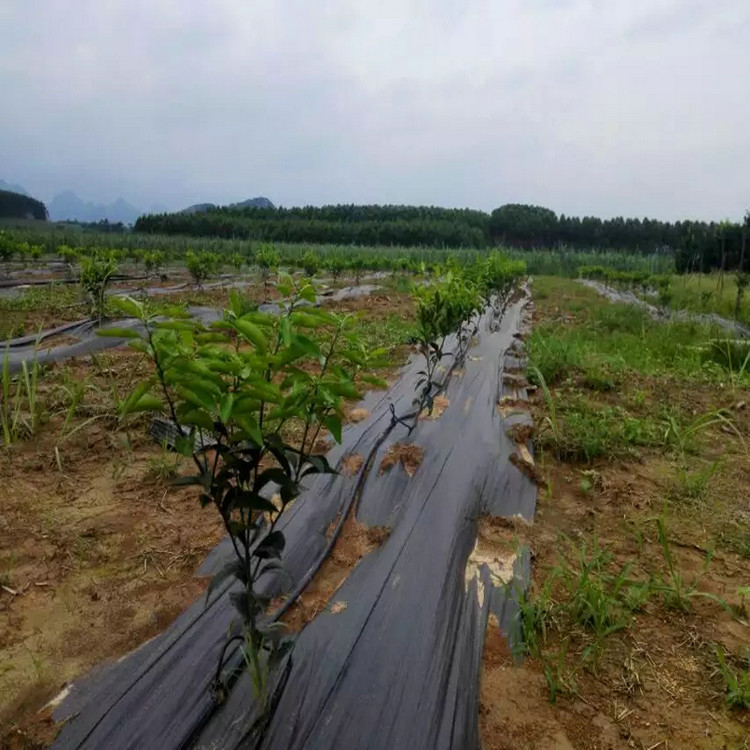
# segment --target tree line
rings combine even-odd
[[[471,248],[483,248],[489,244],[487,215],[478,211],[424,207],[394,206],[356,206],[352,205],[296,208],[215,208],[203,212],[162,214],[140,217],[133,228],[137,232],[216,237],[227,239],[254,239],[264,241],[297,243],[301,242],[364,245],[386,245]]]
[[[584,249],[613,249],[646,254],[668,252],[674,254],[677,271],[708,271],[715,268],[738,269],[741,263],[744,270],[750,268],[748,253],[743,251],[750,228],[750,214],[742,222],[665,221],[617,217],[605,220],[595,217],[569,217],[542,207],[517,204],[507,204],[493,211],[490,218],[490,236],[495,243],[528,249],[566,246]]]
[[[140,217],[134,226],[137,232],[297,243],[328,243],[344,245],[398,245],[404,247],[434,247],[483,248],[494,245],[526,249],[555,249],[563,247],[597,250],[618,250],[644,254],[663,253],[673,255],[678,270],[708,271],[715,268],[750,268],[750,262],[743,248],[750,225],[747,216],[742,222],[662,221],[653,219],[580,217],[558,215],[548,208],[522,204],[505,204],[489,214],[476,210],[410,206],[367,206],[347,205],[289,208],[220,207],[194,213],[167,213]]]

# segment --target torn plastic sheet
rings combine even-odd
[[[358,522],[390,526],[389,539],[357,564],[335,596],[346,607],[322,612],[299,635],[262,733],[248,675],[241,675],[225,703],[214,707],[209,689],[228,627],[236,615],[227,598],[230,582],[206,608],[202,599],[186,610],[166,632],[113,665],[105,666],[75,685],[54,715],[59,720],[70,718],[58,737],[56,747],[254,747],[260,735],[265,748],[393,747],[452,748],[477,747],[478,682],[485,629],[491,612],[511,640],[515,600],[528,581],[529,555],[522,547],[498,566],[471,559],[481,515],[533,518],[537,488],[509,459],[521,449],[506,433],[507,425],[496,404],[509,393],[503,378],[506,360],[522,361],[516,334],[526,322],[525,297],[510,304],[501,319],[485,313],[467,357],[447,372],[446,407],[438,419],[419,419],[413,426],[391,421],[391,405],[397,415],[413,413],[415,382],[421,363],[414,360],[389,392],[369,394],[361,407],[369,416],[345,429],[343,443],[327,455],[334,467],[348,453],[368,457],[357,475],[318,476],[282,520],[287,543],[284,567],[296,582],[316,566],[327,543],[326,530],[350,500],[357,481],[363,482],[356,512]],[[424,457],[411,477],[399,462],[381,471],[382,460],[394,445],[418,445]],[[222,544],[207,558],[201,573],[213,571],[228,552]],[[523,397],[521,385],[515,382],[513,393]],[[511,570],[512,582],[498,572]],[[281,592],[281,578],[271,593]]]

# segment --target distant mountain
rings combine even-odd
[[[0,190],[20,194],[20,195],[29,196],[29,193],[22,187],[20,185],[8,183],[1,179],[0,180]]]
[[[275,208],[274,204],[266,197],[259,196],[240,202],[229,204],[225,208],[244,208],[248,207],[265,208]],[[198,203],[190,206],[177,213],[190,214],[208,211],[220,207],[216,204],[210,203]]]
[[[272,209],[276,207],[268,198],[260,196],[229,205],[228,208],[243,208],[247,207],[266,208]]]
[[[121,198],[110,204],[97,204],[90,202],[85,202],[72,191],[66,191],[55,196],[49,205],[49,213],[52,221],[64,221],[97,222],[105,219],[111,223],[133,224],[142,212],[128,202]]]
[[[217,208],[216,204],[208,203],[198,203],[190,206],[177,212],[183,214],[190,214],[204,212],[208,211],[212,209]]]

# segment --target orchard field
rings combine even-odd
[[[0,337],[2,344],[0,491],[0,738],[9,747],[231,746],[296,747],[355,746],[362,734],[396,747],[742,747],[750,733],[750,458],[750,350],[743,274],[677,274],[674,257],[662,253],[361,247],[14,228],[0,234]]]

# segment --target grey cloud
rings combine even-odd
[[[228,202],[263,193],[279,204],[342,202],[407,202],[491,208],[507,201],[538,202],[564,213],[650,215],[666,218],[739,216],[750,204],[750,98],[745,94],[750,58],[746,32],[750,27],[750,7],[745,1],[611,0],[506,0],[385,0],[377,4],[326,2],[249,3],[245,0],[108,2],[40,0],[32,14],[23,0],[6,0],[0,7],[0,86],[5,104],[0,119],[0,177],[45,198],[70,187],[86,200],[110,201],[119,196],[144,207],[158,201],[175,209],[198,201]]]

